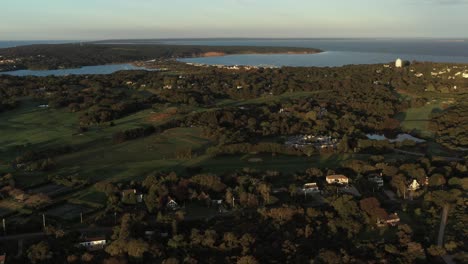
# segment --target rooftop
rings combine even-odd
[[[342,174],[338,175],[329,175],[325,177],[328,179],[347,179],[349,178],[344,175],[340,175]]]

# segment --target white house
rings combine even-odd
[[[78,245],[84,247],[88,250],[96,250],[104,248],[104,247],[107,243],[107,240],[103,237],[97,237],[93,238],[86,238],[81,241]]]
[[[425,74],[421,73],[417,73],[416,72],[415,77],[419,78],[423,76]]]
[[[397,213],[393,213],[395,214],[391,214],[386,218],[385,222],[389,225],[393,226],[397,225],[400,221],[400,219]]]
[[[395,67],[399,68],[403,67],[403,63],[402,59],[398,58],[395,62]]]
[[[468,73],[463,73],[462,76],[464,78],[468,78]]]
[[[166,207],[172,210],[177,210],[179,207],[177,203],[172,199],[170,199],[166,206],[168,206]]]
[[[329,184],[335,184],[333,183],[342,184],[348,184],[349,182],[349,178],[344,175],[328,175],[330,176],[326,176],[326,182]]]
[[[307,183],[303,185],[302,192],[305,193],[315,193],[320,192],[319,187],[318,189],[317,183]]]
[[[408,190],[413,191],[415,191],[419,189],[420,188],[420,184],[418,183],[416,179],[413,179],[412,183],[408,186]]]

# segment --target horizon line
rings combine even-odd
[[[372,40],[438,40],[467,41],[468,37],[171,37],[169,38],[115,38],[103,39],[13,39],[0,39],[0,41],[4,42],[27,41],[39,41],[43,42],[48,41],[59,41],[82,42],[95,42],[118,41],[132,40],[133,41],[146,41],[150,40],[154,41],[181,40],[357,40],[361,39]]]

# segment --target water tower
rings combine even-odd
[[[403,67],[403,63],[402,59],[398,58],[395,62],[395,66],[396,68],[400,68]]]

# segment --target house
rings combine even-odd
[[[96,250],[103,249],[106,244],[107,244],[107,239],[106,241],[105,237],[93,237],[91,238],[83,238],[78,244],[78,246],[81,246],[87,249],[88,250],[92,251]]]
[[[316,193],[320,192],[319,187],[318,188],[317,183],[307,183],[303,185],[302,192],[306,194],[312,193]]]
[[[272,193],[287,193],[288,191],[288,189],[284,187],[280,187],[282,188],[276,188],[272,189]]]
[[[395,213],[388,215],[389,216],[385,219],[385,223],[389,225],[393,226],[397,225],[400,221],[400,219],[397,213]]]
[[[418,183],[416,179],[413,179],[412,183],[408,186],[408,190],[411,191],[415,191],[419,189],[420,188],[420,184]]]
[[[425,74],[421,73],[417,73],[416,72],[415,77],[419,78],[423,76]]]
[[[377,220],[377,226],[382,227],[386,226],[387,225],[393,226],[397,225],[400,221],[400,219],[397,213],[389,214],[383,209],[380,208],[379,212],[379,217]]]
[[[125,189],[127,190],[123,190],[121,194],[121,198],[123,202],[128,201],[126,202],[133,200],[133,196],[134,197],[136,202],[141,203],[143,202],[143,194],[135,189]]]
[[[462,76],[464,78],[468,78],[468,73],[463,73]]]
[[[6,254],[2,254],[4,255],[0,255],[0,264],[4,264],[6,259]]]
[[[214,205],[219,205],[217,206],[222,205],[223,201],[224,200],[218,199],[216,200],[211,200],[211,204]]]
[[[349,182],[349,178],[344,175],[328,175],[330,176],[326,176],[326,182],[329,184],[348,184]]]
[[[384,186],[384,182],[383,179],[382,174],[378,175],[380,174],[371,174],[373,175],[369,175],[368,179],[371,183],[372,182],[376,183],[379,188]]]
[[[125,189],[127,190],[123,190],[121,194],[123,196],[121,197],[123,202],[134,203],[132,200],[137,202],[138,203],[142,203],[143,201],[143,194],[139,192],[135,189]]]
[[[167,208],[173,210],[177,210],[179,207],[179,205],[171,198],[169,198],[169,201],[166,206]]]

